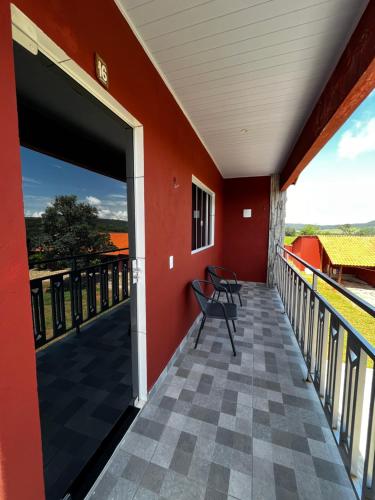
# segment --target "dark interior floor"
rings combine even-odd
[[[66,490],[80,472],[129,405],[132,396],[130,318],[130,303],[120,305],[82,328],[80,335],[72,334],[37,353],[37,373],[43,448],[46,495],[48,500],[62,499]]]

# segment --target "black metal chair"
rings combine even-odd
[[[220,298],[221,292],[225,292],[228,298],[228,293],[230,294],[232,303],[234,303],[233,294],[239,295],[238,296],[241,307],[242,303],[240,292],[243,286],[237,282],[237,278],[236,273],[226,268],[215,266],[208,266],[207,270],[209,277],[213,284],[215,288],[215,296],[218,292],[218,299]],[[221,275],[224,273],[231,274],[234,282],[230,282]]]
[[[201,308],[203,316],[201,322],[198,334],[197,335],[195,344],[195,348],[197,347],[200,336],[206,320],[208,318],[225,319],[234,356],[236,356],[236,352],[229,322],[231,320],[233,324],[234,331],[236,331],[234,319],[235,321],[237,318],[237,308],[236,304],[228,302],[221,302],[211,296],[204,293],[202,289],[202,283],[206,286],[212,287],[216,294],[216,291],[213,282],[200,280],[194,280],[192,283],[192,287],[196,298]]]

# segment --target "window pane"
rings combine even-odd
[[[197,233],[196,248],[200,248],[202,246],[202,242],[201,221],[201,213],[202,195],[202,191],[201,189],[197,187],[197,209],[196,214],[197,220],[196,218],[197,226]]]
[[[207,215],[207,193],[204,191],[202,191],[202,196],[201,217],[201,246],[203,247],[207,245],[206,235]]]
[[[213,199],[212,195],[203,189],[202,189],[193,183],[192,186],[192,251],[209,246],[213,243],[213,218],[212,214],[213,206]]]
[[[198,247],[196,245],[197,237],[196,239],[197,233],[197,220],[195,216],[196,210],[196,205],[197,201],[196,192],[197,188],[196,188],[195,184],[192,184],[192,250],[194,250]]]
[[[212,196],[210,195],[208,195],[208,204],[207,223],[207,240],[208,244],[211,244],[212,242],[212,232],[211,223],[212,219],[211,215],[212,207]]]

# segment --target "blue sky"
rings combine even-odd
[[[99,217],[116,219],[127,220],[127,198],[126,183],[121,182],[98,174],[26,148],[21,147],[21,152],[25,216],[40,216],[56,195],[75,194],[81,200],[89,203],[98,208]]]
[[[372,91],[346,122],[319,153],[310,163],[301,174],[295,186],[291,186],[287,191],[286,221],[290,223],[330,224],[358,223],[375,220],[375,91]]]

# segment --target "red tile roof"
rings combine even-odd
[[[109,233],[110,238],[113,245],[114,245],[118,248],[128,248],[129,246],[128,233]],[[128,256],[128,250],[124,251],[118,251],[108,252],[107,255],[112,255],[127,254]]]

